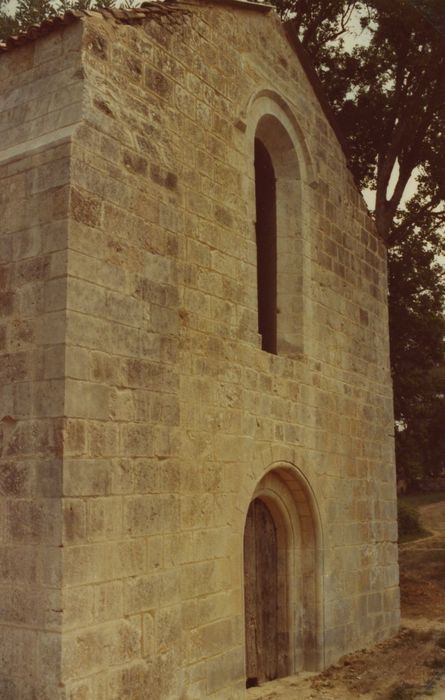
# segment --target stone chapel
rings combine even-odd
[[[252,687],[305,670],[321,670],[344,654],[386,638],[398,630],[399,608],[392,398],[388,345],[386,253],[348,167],[345,149],[314,72],[269,5],[242,0],[167,0],[128,10],[70,11],[0,45],[0,695],[3,700],[234,700],[248,698]]]

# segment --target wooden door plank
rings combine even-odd
[[[260,499],[255,499],[255,539],[256,561],[256,617],[257,639],[257,661],[258,681],[262,682],[275,679],[278,675],[278,641],[277,636],[278,614],[278,586],[277,553],[277,540],[275,524],[268,508]]]
[[[245,613],[246,655],[246,672],[248,684],[255,685],[258,677],[257,660],[257,650],[256,612],[257,608],[256,599],[256,558],[255,535],[255,520],[254,516],[255,510],[254,501],[249,506],[246,522],[244,537],[244,579]]]

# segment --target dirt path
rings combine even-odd
[[[422,524],[426,530],[431,534],[427,537],[409,542],[401,545],[401,550],[404,551],[414,549],[430,549],[438,547],[442,550],[445,546],[445,501],[441,501],[436,503],[420,506],[419,509]]]
[[[427,505],[421,508],[421,518],[426,528],[434,534],[441,536],[445,536],[445,501],[440,501],[440,502]]]
[[[321,674],[301,674],[249,690],[249,700],[399,700],[426,699],[445,700],[445,500],[440,502],[419,507],[422,524],[432,535],[401,545],[399,550],[401,594],[402,626],[398,635],[370,649],[361,651],[347,656]]]
[[[422,617],[426,621],[445,623],[445,500],[441,502],[423,506],[419,509],[422,523],[426,530],[432,533],[429,537],[401,545],[399,553],[401,592],[402,617],[417,620]]]

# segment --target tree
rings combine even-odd
[[[346,0],[275,0],[276,6],[310,56],[349,145],[351,165],[359,185],[376,191],[375,220],[380,237],[391,244],[392,226],[407,185],[416,169],[430,161],[432,147],[437,150],[439,139],[445,147],[445,39],[409,0],[362,0],[358,1]],[[354,30],[361,29],[366,41],[357,42],[351,50],[346,47],[345,37]],[[441,11],[445,21],[445,7]]]
[[[12,15],[7,11],[8,5],[8,0],[0,0],[0,41],[16,33],[17,33],[17,24],[13,15]]]
[[[435,218],[424,220],[422,229],[417,226],[417,208],[418,198],[414,198],[407,211],[400,215],[396,227],[403,229],[403,234],[398,234],[399,242],[389,250],[389,301],[391,364],[394,384],[394,407],[396,423],[396,458],[398,475],[409,484],[413,484],[417,478],[425,474],[438,476],[445,467],[444,421],[445,417],[445,318],[443,312],[445,297],[445,276],[443,268],[437,261],[436,251],[444,248],[444,242],[440,235],[440,225]]]
[[[445,29],[445,5],[439,0],[275,0],[277,8],[313,61],[349,147],[351,166],[359,186],[375,191],[374,215],[378,233],[388,243],[391,362],[394,385],[396,429],[396,451],[398,472],[410,482],[423,473],[438,473],[445,468],[444,431],[445,324],[443,315],[445,302],[444,271],[436,256],[444,252],[445,150],[445,38],[434,27]],[[418,189],[407,204],[403,205],[406,188],[414,176]]]

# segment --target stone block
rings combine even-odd
[[[63,488],[65,496],[96,496],[105,495],[111,492],[111,487],[113,471],[112,465],[110,460],[93,458],[94,459],[70,458],[65,460],[65,471]]]
[[[244,680],[244,648],[238,648],[209,661],[208,664],[208,692],[211,694],[226,686],[233,686],[234,681]]]
[[[153,535],[162,532],[164,528],[163,514],[164,512],[162,499],[157,495],[147,495],[143,496],[126,497],[124,504],[124,527],[125,531],[132,535]]]
[[[125,576],[133,576],[140,575],[147,571],[147,560],[146,541],[143,537],[129,540],[122,540],[114,544],[114,555],[113,568],[115,577],[119,577],[124,572]]]
[[[70,684],[67,689],[67,698],[70,700],[92,700],[93,696],[93,692],[91,680],[87,679],[88,680],[83,680],[77,683]]]
[[[161,583],[162,579],[160,576],[152,575],[148,576],[133,577],[124,581],[124,608],[126,614],[138,613],[145,611],[153,610],[158,607]]]
[[[181,645],[182,641],[181,607],[178,605],[172,607],[162,608],[156,612],[155,619],[155,647],[156,653],[164,653],[172,647],[177,647]],[[146,616],[144,614],[144,626]],[[145,625],[144,627],[144,635],[145,633]]]
[[[96,587],[94,593],[94,613],[95,619],[99,622],[103,622],[109,620],[115,620],[123,617],[123,585],[122,581],[113,581],[108,583],[102,584]]]
[[[113,575],[114,546],[109,543],[93,544],[74,545],[64,548],[63,567],[64,579],[65,585],[79,585],[97,582],[101,582],[112,579]]]
[[[82,585],[84,586],[65,587],[63,591],[63,622],[67,629],[79,627],[85,627],[91,625],[94,619],[96,587],[89,585]]]
[[[82,499],[78,498],[76,499],[64,499],[63,504],[63,541],[67,544],[84,541],[87,533],[87,516],[86,511],[87,505]]]
[[[91,541],[118,539],[122,533],[122,505],[120,497],[106,497],[104,498],[89,498],[86,505],[86,537]]]
[[[188,640],[188,657],[191,662],[195,662],[201,659],[213,656],[220,653],[225,649],[231,647],[233,643],[232,632],[232,625],[230,620],[220,620],[205,626],[199,627],[191,631]]]
[[[90,421],[87,425],[87,446],[88,454],[94,457],[115,456],[119,451],[118,445],[119,441],[119,430],[117,425],[109,422]]]
[[[71,212],[74,220],[80,223],[90,226],[99,226],[101,219],[101,200],[93,195],[76,189],[72,189],[71,196]]]
[[[19,500],[10,500],[6,505],[6,538],[10,543],[19,542],[24,544],[41,543],[58,545],[62,541],[60,503],[58,499],[21,499]]]
[[[72,379],[66,380],[67,389],[65,410],[67,415],[74,418],[90,418],[98,420],[106,420],[109,416],[109,402],[111,393],[110,388],[105,385],[81,381]]]

